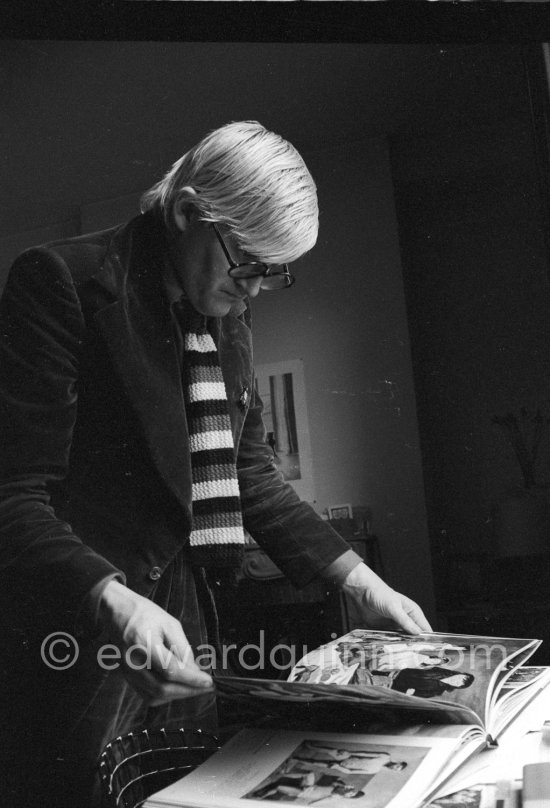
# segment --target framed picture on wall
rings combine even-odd
[[[307,416],[303,364],[302,360],[297,359],[271,364],[259,365],[255,367],[257,388],[264,405],[264,421],[267,433],[266,441],[272,452],[274,461],[286,480],[290,483],[302,500],[313,502],[315,498],[309,429]]]
[[[329,520],[348,519],[353,519],[352,504],[344,504],[342,505],[333,505],[327,507],[328,515]]]

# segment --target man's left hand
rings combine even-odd
[[[400,629],[409,634],[418,634],[422,632],[431,632],[432,630],[420,607],[412,600],[394,590],[388,585],[364,563],[360,563],[349,573],[341,588],[344,593],[354,599],[367,626],[374,629]]]

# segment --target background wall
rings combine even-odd
[[[387,580],[426,604],[431,586],[431,566],[427,542],[422,471],[406,312],[388,150],[384,138],[348,144],[346,150],[327,149],[305,155],[318,184],[321,207],[321,234],[318,244],[297,270],[298,281],[290,294],[276,300],[266,294],[254,301],[255,361],[264,362],[300,357],[304,364],[317,508],[344,502],[372,507],[375,532],[379,535]]]
[[[412,105],[424,106],[425,78],[432,74],[432,63],[440,54],[436,45],[395,46],[383,45],[160,42],[15,41],[1,40],[0,45],[0,101],[4,120],[0,132],[0,163],[3,193],[0,199],[0,237],[79,220],[79,205],[127,195],[146,187],[207,130],[233,119],[256,118],[269,128],[282,131],[303,152],[333,145],[342,151],[347,142],[385,133],[407,122]]]
[[[438,125],[412,136],[392,138],[392,167],[398,205],[401,243],[420,420],[430,530],[440,603],[457,598],[460,585],[467,590],[470,582],[454,578],[456,555],[495,553],[494,507],[513,492],[525,497],[520,466],[505,433],[492,419],[513,412],[521,422],[522,408],[531,420],[539,410],[546,423],[550,415],[550,292],[546,239],[545,202],[537,164],[535,137],[525,65],[518,52],[490,72],[499,85],[500,112],[482,126],[471,126],[469,110],[443,109]],[[550,483],[550,434],[545,422],[536,467],[536,482],[542,489]],[[498,585],[528,600],[534,583],[523,582],[519,588],[504,580]],[[539,574],[549,565],[546,558],[533,559]],[[519,561],[506,572],[519,576]],[[491,577],[498,578],[499,568],[491,564]],[[533,435],[533,422],[528,423],[527,433]],[[518,524],[517,551],[521,553]]]

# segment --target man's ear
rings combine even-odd
[[[178,230],[185,232],[188,227],[195,208],[192,198],[197,196],[196,191],[190,186],[184,186],[179,192],[173,208],[173,219]]]

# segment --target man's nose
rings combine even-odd
[[[262,281],[262,276],[255,276],[257,277],[235,279],[235,283],[244,291],[249,298],[253,298],[257,296],[260,290]]]

